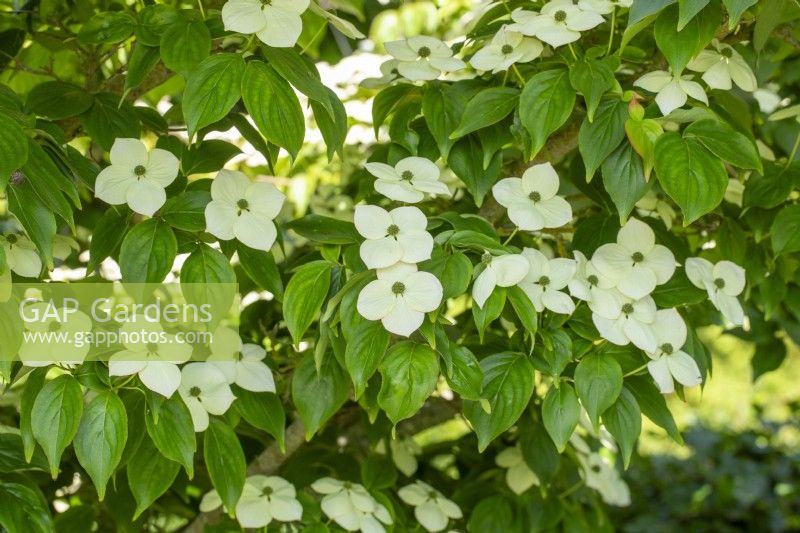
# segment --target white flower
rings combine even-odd
[[[565,288],[576,273],[576,264],[574,260],[563,258],[549,259],[537,249],[525,248],[522,253],[529,263],[529,269],[524,279],[518,284],[529,297],[537,311],[541,312],[546,308],[554,312],[564,314],[573,314],[576,305],[568,295],[560,291]]]
[[[656,382],[661,392],[665,394],[674,392],[674,385],[673,378],[685,386],[690,387],[702,384],[702,376],[695,360],[682,350],[687,338],[687,326],[676,309],[664,309],[656,312],[656,318],[652,326],[652,330],[656,340],[657,348],[654,352],[648,352],[647,355],[654,360],[648,363],[648,370]]]
[[[546,228],[558,228],[568,223],[572,218],[572,209],[569,203],[557,194],[559,187],[559,177],[550,163],[545,163],[532,166],[526,170],[521,178],[512,177],[503,179],[493,186],[492,191],[497,202],[508,209],[508,216],[522,231],[536,231]]]
[[[656,306],[654,300],[649,296],[636,300],[630,299],[621,295],[615,306],[606,301],[598,303],[590,302],[589,307],[593,312],[592,319],[601,336],[612,343],[623,346],[632,343],[637,347],[648,352],[654,352],[657,347],[655,336],[652,330],[652,325],[656,316]]]
[[[58,234],[54,236],[53,249],[53,257],[62,261],[66,261],[73,252],[80,250],[80,246],[75,240],[70,237]]]
[[[418,467],[418,462],[416,457],[422,453],[422,449],[412,437],[391,439],[389,445],[393,462],[398,470],[408,477],[412,476],[416,471]]]
[[[354,223],[357,230],[366,240],[360,245],[360,256],[367,267],[376,269],[387,268],[399,262],[414,264],[429,259],[433,248],[433,237],[426,231],[427,219],[422,211],[412,205],[396,208],[389,212],[380,207],[371,205],[360,205],[355,207]]]
[[[253,344],[243,344],[237,332],[229,328],[219,328],[215,331],[210,347],[211,354],[206,361],[218,368],[225,376],[229,385],[235,384],[243,389],[254,392],[276,392],[274,379],[271,369],[262,361],[266,356],[266,351],[260,346]]]
[[[3,249],[8,269],[23,277],[32,278],[36,278],[41,274],[42,268],[42,262],[35,245],[31,242],[29,238],[20,234],[8,234],[10,235],[0,236],[0,244]]]
[[[344,482],[328,477],[315,481],[311,486],[314,491],[325,495],[321,502],[322,511],[330,518],[347,531],[362,531],[366,533],[383,533],[385,529],[382,524],[393,524],[387,509],[376,501],[362,485],[356,483]]]
[[[743,203],[743,197],[745,186],[742,182],[734,178],[730,178],[724,194],[725,201],[741,207]]]
[[[699,288],[706,290],[712,303],[722,314],[725,318],[735,325],[742,325],[744,320],[744,313],[741,305],[737,298],[745,288],[745,270],[731,261],[724,260],[719,262],[715,265],[704,259],[695,257],[687,259],[685,266],[686,273],[691,282]]]
[[[615,287],[617,282],[613,279],[605,276],[579,251],[574,251],[576,266],[575,274],[568,284],[571,295],[579,299],[599,306],[614,307],[620,306],[623,297]]]
[[[624,295],[634,299],[639,299],[651,293],[657,285],[666,283],[673,275],[676,265],[673,253],[666,247],[655,243],[655,235],[650,226],[632,217],[618,233],[617,243],[604,244],[593,254],[592,263],[603,275],[617,281],[617,289]]]
[[[442,72],[451,72],[465,69],[465,63],[459,59],[453,57],[453,52],[445,43],[435,38],[427,36],[416,36],[408,39],[384,43],[384,47],[389,54],[398,60],[397,69],[402,76],[413,81],[428,81],[437,79]]]
[[[523,455],[518,446],[505,449],[498,454],[495,459],[498,466],[507,469],[505,477],[507,484],[515,494],[522,494],[534,485],[539,485],[539,481],[538,477],[530,468],[525,461]]]
[[[517,31],[528,36],[536,37],[542,41],[556,47],[576,41],[580,38],[580,32],[592,29],[605,21],[600,14],[590,11],[584,11],[570,0],[553,0],[545,5],[539,14],[531,11],[515,10],[511,15],[515,23],[510,26],[510,30]]]
[[[377,270],[378,279],[366,285],[360,292],[357,302],[357,311],[368,320],[380,320],[387,331],[407,338],[422,325],[426,313],[436,310],[441,303],[443,296],[443,288],[440,281],[432,274],[418,271],[416,265],[399,263],[389,268]]]
[[[408,157],[401,160],[393,167],[387,164],[378,162],[366,163],[365,168],[373,175],[378,178],[374,185],[376,191],[390,199],[408,203],[416,203],[424,199],[424,194],[451,196],[450,189],[440,180],[441,172],[438,166],[429,160],[421,157]]]
[[[625,506],[630,505],[630,491],[626,483],[621,478],[616,469],[606,461],[603,457],[596,453],[591,453],[585,456],[582,453],[577,456],[582,468],[581,473],[585,481],[586,486],[598,492],[605,503],[616,506]]]
[[[193,350],[189,344],[177,342],[175,337],[165,334],[160,324],[148,322],[142,318],[136,321],[124,323],[120,329],[121,336],[125,350],[113,354],[109,361],[109,376],[127,376],[136,374],[147,388],[168,398],[177,390],[181,382],[181,372],[177,365],[188,361]],[[132,342],[137,339],[136,333],[142,333],[138,342]]]
[[[31,320],[24,320],[24,327],[31,332],[45,334],[51,331],[54,335],[50,337],[24,337],[24,341],[19,350],[19,358],[26,367],[39,367],[48,366],[52,364],[75,365],[83,362],[90,350],[90,343],[77,343],[75,335],[85,335],[91,332],[93,328],[92,319],[83,312],[59,313],[59,316],[51,316],[47,314],[49,304],[44,302],[37,302],[28,306],[26,316],[47,316],[46,320],[35,321]]]
[[[309,6],[310,0],[229,0],[222,8],[222,19],[226,30],[233,31],[244,34],[254,34],[266,45],[274,47],[293,47],[302,33],[302,21],[301,16]]]
[[[178,175],[180,162],[171,152],[157,148],[148,152],[144,143],[138,139],[117,138],[110,151],[111,165],[103,169],[98,175],[95,186],[95,193],[98,198],[112,205],[127,204],[134,212],[151,217],[166,201],[165,188],[171,184]]]
[[[630,8],[633,3],[633,0],[579,0],[578,7],[584,11],[595,12],[601,14],[608,14],[614,11],[615,7]]]
[[[399,489],[398,494],[401,500],[410,505],[415,507],[414,512],[415,516],[424,529],[431,532],[443,531],[447,526],[450,519],[459,519],[463,516],[460,508],[453,502],[442,495],[442,493],[422,481],[417,480],[414,484],[408,485]]]
[[[378,78],[366,78],[359,84],[363,87],[369,89],[379,89],[387,86],[398,79],[400,76],[398,69],[399,61],[395,59],[391,59],[382,63],[379,68],[382,75]]]
[[[220,239],[225,240],[237,239],[249,247],[260,250],[269,251],[277,238],[277,231],[273,220],[279,213],[286,197],[271,184],[262,182],[253,182],[245,175],[239,171],[221,170],[212,182],[211,189],[212,201],[206,206],[205,215],[208,232]]]
[[[247,478],[239,501],[236,506],[235,513],[236,519],[243,528],[261,528],[266,526],[274,520],[285,522],[299,521],[302,517],[303,509],[296,496],[296,491],[294,486],[283,478],[276,476],[255,475]],[[210,512],[220,507],[223,503],[217,491],[213,489],[202,498],[200,505],[200,512]]]
[[[209,414],[222,415],[229,409],[235,398],[231,390],[226,377],[214,364],[198,362],[186,365],[181,372],[181,381],[178,391],[190,411],[196,433],[207,430],[209,423]]]
[[[540,56],[543,50],[543,45],[538,39],[527,37],[521,33],[509,30],[507,26],[503,26],[493,38],[490,43],[474,54],[470,60],[471,65],[478,71],[491,71],[495,73],[504,71],[516,63],[527,63]]]
[[[635,205],[638,213],[642,216],[648,216],[660,218],[668,229],[672,228],[673,222],[677,215],[671,204],[661,198],[653,191],[649,190]]]
[[[497,286],[504,287],[510,287],[518,284],[525,278],[530,267],[527,259],[519,254],[511,254],[495,257],[487,253],[483,259],[485,267],[474,282],[472,295],[475,302],[479,307],[483,307],[486,301]]]
[[[693,60],[688,63],[687,68],[693,71],[704,73],[702,78],[712,89],[728,90],[732,89],[732,82],[745,91],[752,92],[757,89],[757,81],[755,75],[746,61],[734,48],[715,39],[711,42],[715,50],[702,50]]]
[[[685,105],[689,96],[708,105],[708,100],[706,94],[701,85],[693,81],[691,75],[674,75],[662,70],[658,70],[645,74],[633,83],[636,86],[657,94],[655,100],[659,108],[664,116]]]

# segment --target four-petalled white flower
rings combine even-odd
[[[616,7],[629,8],[633,5],[633,0],[579,0],[578,5],[579,8],[585,11],[595,12],[601,14],[609,14],[613,12]]]
[[[707,291],[710,300],[726,319],[735,325],[742,325],[744,321],[744,313],[741,305],[737,298],[743,291],[745,286],[745,270],[731,261],[724,260],[714,264],[702,258],[695,257],[687,259],[685,266],[687,276],[694,285]]]
[[[522,231],[536,231],[546,228],[558,228],[569,222],[572,218],[572,209],[569,203],[563,198],[557,195],[559,187],[559,177],[550,162],[533,166],[526,171],[521,178],[512,177],[503,179],[493,186],[492,191],[497,202],[508,209],[508,216]]]
[[[277,237],[277,230],[273,221],[282,208],[285,197],[274,185],[262,182],[254,182],[239,171],[221,170],[212,182],[211,189],[212,201],[206,206],[205,215],[208,232],[222,240],[231,240],[235,238],[249,247],[269,252]]]
[[[715,39],[711,42],[714,50],[703,50],[686,66],[690,70],[703,73],[702,78],[712,89],[731,90],[733,82],[744,91],[753,92],[758,88],[756,78],[751,68],[741,55],[732,47]]]
[[[573,252],[576,263],[576,273],[568,284],[569,289],[572,296],[589,303],[593,303],[608,308],[613,308],[621,305],[623,297],[616,288],[617,281],[604,275],[578,250]]]
[[[361,531],[365,533],[383,533],[385,529],[382,524],[392,524],[392,519],[385,506],[377,502],[363,486],[359,484],[326,477],[315,481],[311,486],[314,491],[325,495],[321,502],[322,511],[341,527],[348,531]]]
[[[542,7],[540,13],[518,9],[511,14],[514,21],[510,28],[525,35],[535,37],[552,46],[557,47],[576,41],[580,38],[580,32],[589,30],[604,22],[603,16],[596,12],[583,10],[571,0],[553,0]]]
[[[171,152],[158,148],[148,151],[144,143],[138,139],[117,138],[110,151],[111,165],[103,169],[97,177],[95,188],[96,197],[112,205],[127,204],[135,212],[150,217],[165,204],[166,198],[165,188],[171,184],[178,175],[180,162]]]
[[[309,8],[310,0],[229,0],[222,8],[222,19],[226,30],[233,31],[244,34],[255,34],[260,41],[271,47],[293,47],[302,33],[302,22],[301,15]]]
[[[243,528],[263,528],[273,521],[288,522],[298,521],[302,518],[303,508],[297,498],[294,485],[282,478],[277,476],[254,475],[247,478],[240,498],[235,510],[235,515],[238,522]],[[223,503],[217,491],[213,489],[202,498],[200,505],[200,512],[210,512],[221,507]]]
[[[24,320],[25,329],[34,332],[34,336],[23,336],[24,341],[19,350],[19,358],[26,367],[44,367],[52,364],[75,365],[83,363],[90,350],[89,342],[82,344],[74,342],[76,335],[84,335],[92,331],[93,326],[92,319],[86,314],[80,311],[59,314],[55,317],[50,307],[53,303],[35,302],[26,307],[25,314],[30,317],[48,317],[41,320]],[[55,333],[53,337],[37,337],[35,333],[46,334],[50,332]]]
[[[563,258],[549,259],[537,249],[525,248],[521,254],[529,263],[528,273],[518,285],[528,295],[537,311],[541,312],[546,308],[554,312],[564,314],[571,314],[575,309],[575,305],[571,298],[561,290],[565,288],[576,273],[576,264],[574,260]]]
[[[423,481],[418,480],[411,484],[403,487],[398,491],[398,495],[405,503],[414,507],[414,515],[422,527],[431,532],[439,532],[446,528],[450,519],[460,519],[463,515],[461,509],[452,501],[445,497],[442,493]]]
[[[225,376],[229,385],[235,384],[243,389],[254,392],[276,392],[274,377],[271,370],[263,361],[266,356],[266,351],[260,346],[253,344],[243,344],[237,332],[229,328],[221,327],[216,330],[209,347],[211,352],[207,362],[217,367]]]
[[[415,264],[398,263],[392,267],[376,271],[378,279],[367,284],[358,295],[357,310],[366,320],[380,320],[387,331],[407,338],[422,325],[426,313],[436,310],[441,303],[443,296],[443,288],[441,283],[434,275],[427,272],[418,271]]]
[[[656,342],[656,351],[646,353],[652,360],[647,366],[660,391],[665,394],[674,392],[674,383],[673,378],[683,385],[689,387],[700,385],[702,381],[702,376],[696,361],[688,354],[682,350],[687,340],[687,326],[676,309],[664,309],[656,312],[656,317],[652,327]]]
[[[612,305],[608,302],[590,302],[589,307],[593,311],[592,320],[601,336],[612,343],[623,346],[632,343],[637,347],[648,352],[654,352],[657,347],[656,340],[652,330],[652,325],[656,316],[656,306],[652,297],[648,296],[638,300],[630,299],[620,295],[619,303]]]
[[[484,269],[477,277],[473,285],[472,298],[478,306],[482,308],[497,286],[504,287],[510,287],[518,284],[525,278],[530,267],[527,259],[519,254],[510,254],[494,257],[486,253],[483,258]]]
[[[452,72],[461,70],[466,67],[465,63],[459,59],[453,57],[453,51],[441,40],[427,36],[416,36],[405,40],[393,41],[384,43],[385,50],[398,61],[397,70],[406,79],[414,81],[428,81],[437,79],[444,72]]]
[[[355,208],[354,223],[357,230],[366,240],[360,245],[360,256],[367,267],[376,269],[387,268],[399,262],[416,263],[430,259],[433,246],[433,238],[427,231],[427,219],[422,211],[416,207],[410,206],[399,207],[389,211],[375,205],[360,205]]]
[[[2,246],[8,269],[21,276],[31,278],[35,278],[39,276],[42,270],[42,262],[35,246],[29,238],[20,234],[9,234],[4,236],[0,235],[0,245]]]
[[[402,159],[393,167],[387,164],[378,162],[371,162],[366,164],[364,168],[377,178],[374,185],[376,191],[390,199],[408,203],[416,203],[422,201],[425,194],[451,196],[450,191],[446,184],[440,181],[441,172],[438,166],[428,159],[414,156]]]
[[[510,30],[507,26],[503,26],[487,45],[473,55],[469,62],[475,69],[481,71],[491,71],[495,73],[506,70],[516,63],[527,63],[540,56],[543,50],[543,45],[538,39],[525,36],[519,32]]]
[[[693,81],[691,75],[674,75],[665,71],[660,70],[647,73],[634,82],[634,85],[656,94],[655,100],[661,112],[665,116],[686,104],[689,96],[708,105],[708,98],[701,85]]]
[[[498,466],[506,469],[505,480],[510,489],[516,494],[522,494],[531,487],[540,483],[538,477],[530,468],[526,462],[522,453],[518,446],[515,446],[504,449],[496,456],[495,461]]]
[[[226,377],[221,370],[211,363],[196,362],[184,366],[181,371],[181,382],[178,390],[180,395],[190,412],[195,432],[205,431],[209,424],[209,414],[216,415],[222,415],[229,409],[235,398],[231,390]]]

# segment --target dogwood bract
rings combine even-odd
[[[35,245],[31,242],[29,238],[20,234],[9,234],[4,236],[0,236],[0,244],[2,246],[8,269],[23,277],[34,278],[38,277],[41,273],[42,269],[42,262]]]
[[[576,272],[576,262],[570,259],[562,258],[549,259],[537,249],[525,248],[521,254],[529,263],[528,273],[518,285],[527,294],[537,311],[541,312],[546,308],[554,312],[564,314],[571,314],[575,309],[575,304],[568,295],[560,291],[566,287]]]
[[[198,362],[185,365],[181,372],[181,382],[178,390],[180,395],[190,412],[195,432],[205,431],[209,424],[209,414],[222,415],[229,409],[235,398],[231,390],[226,377],[214,364]]]
[[[557,47],[576,41],[580,38],[580,32],[591,29],[604,22],[603,16],[593,11],[584,11],[571,0],[553,0],[542,7],[540,13],[518,9],[511,14],[514,22],[509,28],[525,35],[535,37],[552,46]]]
[[[645,74],[634,82],[634,86],[640,87],[650,92],[656,93],[655,101],[661,112],[665,116],[686,104],[689,96],[708,105],[708,98],[701,85],[693,81],[691,75],[674,75],[665,71],[659,70]]]
[[[650,226],[632,217],[617,233],[617,242],[602,245],[592,256],[592,263],[603,275],[617,281],[617,289],[624,295],[633,299],[639,299],[651,293],[657,285],[667,283],[674,273],[676,265],[673,253],[666,247],[655,243],[655,234]]]
[[[399,263],[389,268],[377,270],[378,279],[367,284],[358,295],[357,310],[366,320],[381,320],[385,329],[392,333],[407,337],[422,325],[425,314],[438,308],[443,298],[443,288],[440,281],[431,273],[418,271],[416,265]]]
[[[430,160],[420,157],[408,157],[401,160],[393,167],[387,164],[378,162],[366,163],[365,167],[371,174],[377,178],[374,185],[376,191],[390,199],[408,203],[416,203],[423,200],[425,194],[451,196],[448,186],[440,181],[441,172],[438,166]]]
[[[66,338],[62,341],[47,337],[25,337],[18,354],[23,365],[30,367],[43,367],[53,364],[74,365],[81,364],[89,353],[90,343],[81,344],[74,342],[75,335],[84,335],[91,332],[93,328],[92,318],[80,311],[76,311],[68,314],[50,317],[46,320],[37,321],[26,320],[24,324],[26,329],[35,333],[56,332]],[[47,316],[48,303],[42,302],[30,304],[28,314],[36,313],[32,316]]]
[[[301,15],[309,8],[310,0],[229,0],[222,8],[222,19],[226,30],[244,34],[255,34],[260,41],[269,46],[276,47],[293,47],[302,33],[302,22]]]
[[[664,309],[656,312],[656,318],[651,328],[655,337],[657,347],[655,351],[646,353],[652,360],[647,366],[660,391],[665,394],[674,392],[674,385],[673,378],[683,385],[689,387],[697,386],[702,383],[702,375],[695,360],[682,349],[686,343],[687,335],[687,326],[676,309]]]
[[[613,306],[606,302],[590,302],[589,307],[593,312],[592,319],[601,336],[612,343],[623,346],[632,343],[637,347],[648,352],[653,352],[656,348],[656,340],[651,327],[655,319],[656,313],[656,306],[654,300],[649,296],[636,300],[630,299],[621,295],[619,302]]]
[[[294,486],[283,478],[276,476],[255,475],[247,478],[240,498],[235,509],[235,515],[238,522],[243,528],[261,528],[266,526],[274,520],[282,522],[291,522],[300,520],[304,511],[296,496],[296,490]],[[217,491],[213,490],[203,496],[200,505],[200,510],[207,513],[221,507],[223,503]]]
[[[581,252],[576,250],[572,253],[575,257],[576,267],[575,274],[568,284],[571,295],[581,300],[601,306],[612,308],[620,305],[623,297],[615,287],[617,282],[613,279],[603,275]]]
[[[453,502],[445,497],[442,493],[423,481],[418,480],[412,484],[402,487],[398,492],[398,496],[406,503],[414,507],[414,515],[422,527],[431,532],[443,531],[447,526],[450,519],[460,519],[463,515],[461,509]]]
[[[597,491],[605,503],[616,506],[630,506],[630,490],[615,468],[606,461],[600,454],[593,452],[587,455],[577,454],[578,459],[582,467],[580,471],[587,487]]]
[[[478,71],[491,71],[495,73],[505,71],[515,63],[527,63],[540,56],[543,50],[543,45],[538,39],[527,37],[519,32],[510,30],[507,26],[503,26],[487,45],[474,54],[470,60],[470,64]]]
[[[578,5],[579,8],[585,11],[590,11],[602,14],[608,14],[613,12],[616,7],[630,8],[633,3],[633,0],[579,0]]]
[[[220,328],[215,331],[210,347],[211,353],[206,362],[215,366],[224,374],[229,385],[235,384],[243,389],[255,392],[276,392],[273,371],[262,361],[266,356],[266,351],[260,346],[253,344],[242,344],[237,332],[229,328]]]
[[[376,269],[387,268],[399,262],[416,263],[429,259],[433,248],[433,238],[427,231],[427,219],[421,210],[412,206],[399,207],[389,211],[375,205],[360,205],[355,208],[354,223],[357,230],[366,240],[360,245],[360,256],[367,267]]]
[[[110,152],[111,164],[98,174],[95,185],[95,196],[111,205],[127,204],[135,212],[150,217],[165,204],[166,198],[165,188],[175,180],[179,172],[180,162],[171,152],[158,148],[148,151],[144,143],[138,139],[118,138],[114,142]]]
[[[687,276],[694,285],[707,291],[710,300],[726,319],[735,325],[742,325],[744,320],[744,313],[737,296],[741,294],[745,286],[745,270],[731,261],[724,260],[714,264],[702,258],[695,257],[687,259],[685,266]]]
[[[340,481],[326,476],[312,483],[311,488],[318,493],[325,495],[321,502],[322,512],[347,531],[361,531],[365,533],[380,533],[386,531],[382,524],[393,524],[387,509],[376,501],[362,485],[356,483]]]
[[[518,446],[515,446],[504,449],[496,456],[495,461],[498,466],[506,469],[505,480],[510,489],[516,494],[522,494],[531,487],[540,483],[537,475],[533,472],[525,461],[524,457]]]
[[[212,200],[205,208],[207,231],[221,240],[230,240],[235,238],[249,247],[269,252],[277,237],[277,231],[273,220],[279,213],[286,198],[274,185],[262,182],[254,182],[239,171],[221,170],[214,179],[211,186],[211,194]]]
[[[452,72],[461,70],[466,67],[465,63],[459,59],[453,57],[453,51],[441,40],[427,36],[416,36],[403,40],[393,41],[384,43],[384,47],[389,54],[398,60],[397,69],[402,76],[411,81],[428,81],[437,79],[444,72]]]
[[[723,90],[730,90],[733,82],[744,91],[753,92],[758,88],[756,78],[751,68],[741,55],[732,47],[715,39],[711,42],[714,50],[703,50],[691,61],[686,65],[689,70],[703,73],[702,78],[711,88]]]
[[[557,194],[560,185],[558,175],[550,163],[544,163],[533,166],[525,171],[521,178],[512,177],[503,179],[493,186],[492,191],[495,198],[499,204],[507,208],[509,219],[523,231],[536,231],[546,228],[558,228],[568,223],[572,218],[572,209],[569,203]]]
[[[484,269],[474,281],[472,295],[475,302],[481,308],[497,286],[504,287],[510,287],[518,284],[524,279],[530,267],[528,261],[524,256],[517,254],[510,254],[494,257],[487,253],[483,257]]]

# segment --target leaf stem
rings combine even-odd
[[[784,169],[788,169],[792,164],[800,146],[800,131],[797,136],[793,147],[789,156],[786,164]]]
[[[511,240],[515,237],[519,230],[519,228],[515,228],[505,241],[503,242],[503,246],[504,246],[508,245]]]
[[[515,74],[523,87],[526,83],[526,81],[519,71],[516,65],[512,63],[512,69]]]
[[[616,6],[613,7],[612,13],[611,26],[608,44],[606,54],[608,57],[611,53],[616,25]]]
[[[572,45],[572,43],[568,43],[568,46],[571,53],[574,59],[577,60],[578,58],[578,57]]]
[[[625,374],[624,374],[623,378],[632,376],[637,374],[641,371],[647,368],[648,364],[649,363],[646,363],[641,366]]]
[[[205,20],[206,16],[203,5],[203,0],[197,0],[197,4],[200,12],[201,12],[201,15]]]

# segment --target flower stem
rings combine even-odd
[[[606,54],[606,56],[610,56],[611,52],[614,36],[616,24],[616,6],[613,7],[612,13],[611,26],[608,44]]]
[[[647,368],[648,363],[646,363],[641,366],[625,374],[624,374],[623,378],[625,377],[629,377],[637,374],[641,371]]]
[[[784,169],[788,169],[792,164],[800,146],[800,133],[798,133],[793,147],[789,156],[786,164]]]
[[[521,74],[515,64],[512,64],[512,69],[515,74],[523,87],[526,83],[526,81]]]
[[[503,242],[503,246],[505,246],[515,237],[519,230],[519,228],[515,228],[505,241]]]
[[[200,12],[203,19],[207,18],[206,17],[203,5],[203,0],[197,0],[197,4]]]
[[[577,60],[578,58],[578,57],[572,45],[572,43],[568,43],[569,50],[570,50],[574,59]]]

